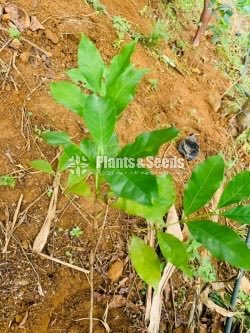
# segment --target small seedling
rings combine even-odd
[[[83,233],[83,232],[78,226],[73,228],[70,230],[70,236],[73,238],[79,238]]]
[[[166,23],[164,21],[160,20],[158,20],[155,24],[153,28],[151,33],[147,36],[145,36],[141,38],[141,42],[148,47],[153,48],[159,45],[161,41],[167,39],[166,27]]]
[[[15,27],[10,27],[12,28],[8,28],[10,29],[8,30],[10,38],[16,39],[20,39],[21,35],[20,31]]]
[[[149,83],[150,83],[151,90],[156,91],[159,83],[160,82],[156,79],[149,79]]]
[[[216,279],[216,273],[211,261],[211,258],[208,256],[204,258],[201,258],[201,256],[199,252],[200,247],[201,249],[201,244],[200,244],[194,240],[192,240],[188,246],[187,248],[187,252],[189,256],[190,267],[192,271],[194,277],[199,277],[205,282],[214,282]]]
[[[93,9],[97,12],[101,13],[105,11],[105,6],[98,0],[87,0],[87,1],[91,6],[92,4]]]
[[[120,16],[113,16],[112,20],[113,22],[113,27],[115,28],[117,36],[117,38],[114,43],[114,47],[118,49],[120,49],[121,46],[124,42],[126,33],[129,33],[131,28],[131,26],[128,21]]]
[[[5,176],[0,176],[0,186],[4,186],[14,188],[16,184],[16,181],[14,177],[9,175],[3,175]]]
[[[50,186],[47,190],[47,195],[50,199],[53,193],[53,190]]]
[[[71,252],[70,251],[66,251],[65,254],[66,256],[71,258],[73,256]]]

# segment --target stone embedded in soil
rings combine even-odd
[[[10,44],[10,47],[16,50],[19,50],[22,44],[21,43],[17,38],[14,38]]]
[[[50,30],[48,29],[45,30],[45,35],[47,38],[48,39],[54,44],[58,44],[59,42],[59,37],[54,33]]]
[[[15,318],[15,322],[17,323],[21,323],[22,319],[22,316],[20,315],[16,315]]]
[[[26,51],[28,52],[24,52],[20,55],[20,59],[23,63],[27,64],[29,62],[30,56],[30,52]]]
[[[113,281],[113,282],[119,279],[119,278],[122,274],[123,273],[123,269],[124,265],[122,261],[116,260],[118,261],[113,262],[109,268],[107,274],[111,281]]]
[[[4,14],[2,17],[2,21],[9,21],[10,19],[10,15],[8,14]]]
[[[217,112],[221,107],[221,96],[218,92],[214,91],[210,91],[207,96],[206,101],[213,111]]]

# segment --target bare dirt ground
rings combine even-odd
[[[83,1],[49,0],[33,1],[21,0],[14,3],[32,15],[36,15],[46,30],[24,31],[21,35],[53,55],[49,58],[23,41],[18,51],[6,46],[0,54],[1,61],[7,66],[7,71],[0,71],[0,82],[3,88],[0,92],[0,175],[14,173],[18,180],[15,189],[0,187],[0,220],[4,226],[13,219],[19,197],[24,195],[20,211],[24,211],[30,204],[34,203],[26,213],[18,217],[25,217],[16,230],[9,244],[7,253],[2,256],[0,266],[1,291],[0,318],[0,332],[47,333],[78,333],[88,332],[88,321],[90,302],[90,291],[88,277],[83,273],[75,271],[32,254],[31,246],[44,221],[50,200],[47,193],[53,181],[50,177],[34,171],[29,166],[30,161],[45,156],[49,162],[56,157],[57,151],[43,143],[37,135],[43,129],[66,130],[76,141],[86,134],[77,117],[53,101],[49,92],[49,83],[55,80],[65,79],[64,69],[76,67],[76,52],[82,31],[96,43],[106,62],[117,52],[113,46],[116,34],[109,16],[96,14],[90,6]],[[122,143],[130,142],[141,132],[172,125],[180,129],[182,137],[192,133],[198,134],[201,151],[198,161],[207,156],[220,152],[238,154],[244,164],[249,163],[240,152],[233,151],[232,138],[228,131],[227,121],[217,112],[217,105],[220,101],[220,97],[230,84],[213,65],[215,55],[210,41],[205,38],[197,50],[187,49],[181,60],[186,70],[184,75],[158,61],[142,46],[138,45],[133,61],[138,67],[145,67],[151,70],[141,84],[135,99],[118,123],[119,136]],[[108,324],[113,333],[144,332],[143,318],[145,309],[145,287],[136,276],[131,267],[128,257],[127,242],[132,233],[140,233],[139,227],[144,225],[143,221],[110,209],[104,234],[95,260],[94,311],[94,332],[107,332],[100,319]],[[54,224],[44,253],[87,269],[89,268],[89,244],[99,236],[91,233],[93,206],[92,199],[82,199],[60,195]],[[174,312],[171,299],[164,304],[164,319],[162,323],[162,332],[174,332],[174,328],[186,323],[190,311],[192,299],[192,282],[184,281],[182,276],[177,273],[172,277],[171,290],[177,297],[179,288],[185,284],[190,291],[184,304],[179,302]],[[152,25],[150,19],[141,16],[139,12],[147,4],[147,0],[105,1],[104,4],[111,15],[119,15],[134,23],[141,32],[148,33]],[[196,162],[186,163],[185,170],[172,171],[179,191]],[[122,271],[115,282],[111,280],[109,266],[117,261],[122,263]],[[84,231],[80,238],[72,239],[68,232],[74,226],[78,226]],[[190,43],[195,31],[195,24],[185,30],[185,37]],[[150,78],[159,80],[157,91],[152,90],[149,83]],[[173,143],[166,154],[179,155]],[[28,63],[24,63],[19,56],[25,52],[29,53]],[[0,30],[1,42],[7,41],[8,36]],[[101,225],[104,213],[102,207],[98,207]],[[162,50],[171,56],[171,50],[165,45]],[[3,228],[1,232],[1,246],[5,243]],[[0,22],[7,28],[7,22]],[[52,31],[53,38],[48,38]]]

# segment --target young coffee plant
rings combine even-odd
[[[108,194],[119,198],[123,198],[137,203],[146,210],[151,206],[155,209],[155,201],[160,211],[164,214],[169,206],[168,198],[162,197],[163,189],[170,184],[168,176],[157,177],[142,165],[144,157],[157,155],[161,145],[175,138],[179,131],[173,127],[161,129],[139,135],[134,142],[121,148],[115,130],[115,125],[124,110],[133,100],[138,84],[147,70],[143,69],[137,69],[131,64],[130,60],[135,48],[135,43],[133,42],[125,46],[118,55],[113,58],[109,66],[105,64],[95,45],[83,34],[78,51],[78,68],[68,70],[67,74],[73,82],[56,82],[51,84],[51,93],[54,100],[79,115],[88,129],[90,137],[83,139],[78,145],[73,142],[67,133],[51,131],[43,133],[42,137],[48,144],[61,147],[63,152],[59,159],[57,172],[62,172],[69,169],[68,186],[73,193],[85,195],[91,193],[87,180],[93,175],[95,179],[95,195],[101,194],[102,184],[108,184],[111,190]],[[34,168],[50,173],[54,172],[46,161],[37,160],[32,162]],[[114,163],[120,161],[119,166]]]
[[[236,232],[230,228],[222,224],[211,221],[210,218],[216,216],[227,218],[242,224],[250,225],[250,205],[244,202],[250,199],[250,171],[245,171],[241,172],[231,179],[224,189],[216,208],[208,213],[203,209],[210,201],[215,193],[221,185],[224,179],[224,161],[222,157],[218,155],[210,157],[196,167],[185,189],[183,199],[184,212],[180,223],[187,226],[192,239],[201,244],[216,258],[227,262],[234,267],[246,270],[250,270],[250,250],[246,244]],[[157,289],[161,276],[161,262],[160,258],[164,258],[181,270],[188,276],[193,276],[189,266],[189,254],[186,250],[185,244],[171,234],[164,232],[164,228],[161,211],[155,207],[148,207],[146,211],[137,204],[126,199],[119,199],[116,206],[131,214],[138,215],[143,217],[152,223],[152,227],[155,227],[157,234],[157,239],[160,250],[159,256],[153,248],[145,244],[143,240],[136,236],[133,237],[130,246],[130,256],[135,269],[142,280]],[[159,187],[160,196],[167,198],[168,196],[170,205],[174,203],[174,193],[171,186],[166,186],[161,190]]]

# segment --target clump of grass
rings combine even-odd
[[[141,40],[143,44],[149,47],[151,47],[153,48],[159,45],[162,40],[166,40],[168,39],[168,35],[166,29],[166,24],[164,20],[158,20],[155,24],[151,32],[148,36],[145,36],[141,37]]]
[[[98,0],[87,0],[88,3],[92,6],[95,11],[99,13],[103,13],[105,10],[105,6]]]
[[[114,29],[115,28],[117,36],[117,38],[114,42],[114,47],[118,49],[119,49],[124,42],[126,33],[130,33],[131,27],[130,23],[124,18],[120,16],[113,16],[112,21]]]

